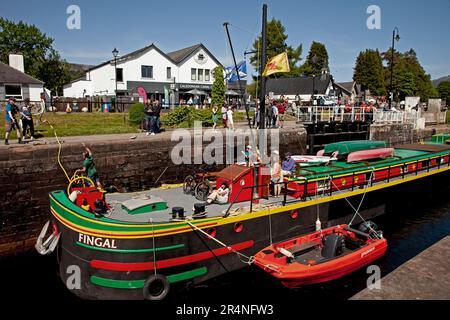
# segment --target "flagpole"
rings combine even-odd
[[[260,96],[260,129],[265,129],[265,116],[266,112],[265,107],[265,101],[266,79],[263,75],[266,64],[266,52],[267,48],[266,45],[266,41],[267,34],[266,36],[267,14],[267,4],[263,4],[262,27],[262,34],[261,38],[262,46],[261,45],[262,51],[261,57],[260,72],[261,82],[260,91],[261,89]],[[264,150],[266,149],[261,149]]]
[[[230,23],[226,22],[223,24],[226,30],[227,35],[229,42],[232,55],[238,80],[238,85],[239,91],[241,94],[243,93],[241,85],[240,72],[239,72],[234,52],[234,49],[232,44],[230,35],[228,27],[229,24]],[[249,114],[249,105],[244,102],[248,124],[250,130],[251,140],[251,144],[253,148],[257,149],[255,137],[253,133],[253,128],[252,128],[250,119]],[[238,104],[240,107],[240,99],[238,99]],[[242,97],[244,97],[243,94]]]
[[[226,22],[222,24],[225,27],[229,43],[232,55],[236,73],[237,74],[238,82],[239,93],[244,97],[243,92],[241,85],[240,73],[238,69],[237,62],[235,57],[233,45],[232,44],[230,35],[228,27],[229,23],[227,22]],[[247,115],[248,124],[251,129],[250,117],[249,119],[248,109],[247,105],[244,103],[246,109]],[[240,99],[238,99],[238,105],[240,108]]]
[[[261,49],[261,59],[260,70],[261,84],[260,89],[259,122],[259,148],[262,168],[266,164],[268,153],[267,146],[266,119],[265,100],[266,92],[266,78],[264,75],[264,71],[266,67],[267,61],[267,56],[266,52],[267,48],[266,41],[267,43],[267,36],[266,32],[267,26],[267,4],[263,5],[262,23],[261,42],[262,42]]]

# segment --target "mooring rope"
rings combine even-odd
[[[181,222],[185,222],[191,226],[191,228],[195,229],[220,245],[226,248],[230,251],[238,255],[241,261],[242,262],[249,265],[253,264],[254,260],[253,256],[250,257],[236,250],[217,239],[218,238],[213,237],[209,234],[198,227],[189,221],[187,220],[178,220],[176,219],[172,221]],[[240,258],[242,257],[248,260],[244,262],[244,260]]]
[[[365,186],[363,196],[359,204],[357,210],[350,202],[347,197],[343,197],[346,201],[351,207],[355,212],[355,213],[349,224],[350,227],[357,215],[358,216],[359,216],[364,223],[368,223],[367,222],[362,216],[359,212],[360,209],[367,193],[370,181],[372,181],[374,172],[374,168],[372,166],[371,170],[372,168],[371,174],[367,183]],[[373,229],[370,225],[371,224],[367,224],[367,227],[379,238],[381,237],[380,236],[377,231]],[[334,183],[331,176],[328,176],[330,180],[331,184],[333,184],[339,192],[341,192],[340,188]]]
[[[60,167],[64,173],[70,184],[71,180],[64,167],[60,160],[61,156],[62,145],[60,141],[56,132],[56,130],[51,123],[47,120],[42,118],[44,114],[43,111],[41,114],[40,112],[39,120],[43,123],[45,123],[49,125],[53,131],[55,137],[58,144],[58,150],[57,161]]]

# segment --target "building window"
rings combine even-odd
[[[171,71],[171,67],[167,67],[167,79],[171,79],[172,78]]]
[[[198,81],[203,81],[203,69],[198,69]]]
[[[22,86],[20,85],[5,85],[5,97],[6,99],[12,97],[19,99],[22,99]]]
[[[207,69],[205,71],[205,81],[208,81],[209,83],[210,79],[210,71],[211,70]]]
[[[123,68],[117,68],[116,71],[116,81],[119,82],[123,82]]]
[[[193,68],[191,70],[191,79],[192,81],[196,81],[197,77],[196,75],[197,73],[197,69]]]
[[[146,66],[142,65],[141,68],[141,77],[144,78],[153,78],[153,66]]]

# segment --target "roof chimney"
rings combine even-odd
[[[9,57],[9,65],[13,68],[22,72],[24,72],[24,62],[23,55],[19,54],[10,54]]]

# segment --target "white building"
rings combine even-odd
[[[23,56],[11,54],[9,57],[9,65],[0,62],[0,101],[2,101],[12,97],[18,100],[30,99],[30,101],[37,102],[41,100],[41,95],[44,91],[44,84],[43,82],[24,73],[24,65]]]
[[[76,98],[99,95],[114,96],[116,91],[116,78],[117,80],[117,96],[137,94],[137,90],[140,86],[147,92],[148,98],[168,99],[169,91],[174,102],[178,102],[181,98],[187,100],[191,97],[187,92],[194,89],[201,90],[210,95],[213,79],[213,71],[220,63],[203,44],[199,44],[166,54],[153,44],[117,58],[116,63],[114,59],[103,63],[88,70],[83,78],[76,80],[64,86],[64,96]]]

